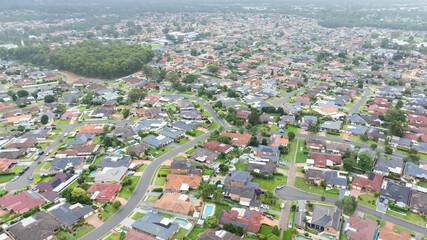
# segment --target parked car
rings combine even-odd
[[[28,179],[30,180],[34,180],[33,176],[29,176]]]
[[[276,185],[276,190],[279,190],[283,188],[283,185],[281,184],[277,186]]]
[[[267,219],[268,218],[272,220],[276,219],[271,215],[267,215]]]
[[[285,203],[281,203],[280,206],[280,208],[284,208],[285,207]]]
[[[288,228],[292,228],[292,221],[290,221],[288,225]]]
[[[44,151],[41,151],[37,154],[42,155],[44,154]]]
[[[23,171],[26,171],[30,168],[28,166],[24,168]]]
[[[16,176],[12,178],[11,181],[16,181],[14,180],[18,179],[19,176]]]

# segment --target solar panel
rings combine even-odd
[[[28,194],[34,199],[40,199],[40,197],[35,193],[31,191],[28,191]]]

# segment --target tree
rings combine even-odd
[[[144,89],[134,88],[129,92],[128,97],[129,101],[133,103],[141,100],[145,98],[147,94],[145,90]]]
[[[241,226],[237,226],[235,229],[235,233],[237,236],[241,236],[245,234],[246,232],[246,230]]]
[[[112,206],[117,210],[122,206],[122,203],[119,201],[117,200],[113,202]]]
[[[277,236],[280,236],[280,231],[277,226],[276,224],[273,228],[272,233],[273,234]]]
[[[209,217],[205,220],[208,228],[215,228],[217,227],[219,223],[218,224],[218,220],[215,216],[211,216]]]
[[[239,133],[242,134],[244,133],[244,128],[242,127],[239,128]]]
[[[376,149],[378,145],[376,143],[372,143],[374,144],[371,144],[370,148],[373,150],[375,150]]]
[[[130,113],[130,109],[124,109],[122,113],[124,118],[126,119],[129,115]]]
[[[353,215],[353,214],[357,207],[357,202],[355,197],[353,196],[346,196],[342,199],[344,214],[345,214],[349,216]]]
[[[325,201],[326,198],[324,194],[323,196],[322,194],[321,199],[322,202]]]
[[[41,119],[41,123],[44,125],[48,123],[49,119],[49,117],[45,114],[43,115],[42,115]]]
[[[264,138],[263,137],[261,145],[262,144],[263,145],[267,145],[268,144],[266,139]]]
[[[386,154],[393,154],[393,150],[388,144],[387,146],[386,144],[385,149]]]
[[[404,103],[403,102],[402,100],[398,100],[398,101],[395,106],[396,109],[398,109],[402,108]]]
[[[396,121],[405,122],[406,120],[406,113],[404,110],[393,108],[391,108],[387,110],[384,117],[385,117],[385,120],[389,122]]]
[[[258,146],[259,144],[259,142],[255,136],[252,136],[248,143],[248,146]]]
[[[368,154],[364,153],[358,156],[359,159],[358,164],[359,168],[360,168],[366,171],[371,171],[373,167],[374,162],[370,156]]]
[[[45,103],[51,103],[55,101],[56,100],[54,96],[52,95],[48,95],[44,97],[44,98]]]
[[[191,49],[191,54],[190,52],[191,56],[197,56],[198,55],[198,51],[195,49]]]
[[[291,132],[289,132],[288,135],[289,142],[291,142],[294,138],[295,140],[295,133]]]
[[[258,112],[256,110],[252,110],[250,115],[248,121],[252,126],[254,126],[260,123],[260,120]]]
[[[157,74],[156,69],[151,66],[147,64],[145,64],[144,66],[143,64],[142,71],[148,79],[151,79]]]
[[[26,97],[30,94],[25,90],[18,90],[20,91],[16,91],[18,92],[16,93],[18,97],[23,98],[21,97]]]
[[[209,64],[207,67],[207,71],[212,73],[214,74],[218,72],[219,70],[219,66],[217,65]]]
[[[315,133],[319,132],[319,127],[316,125],[311,125],[308,127],[308,131],[311,133]]]
[[[401,137],[405,134],[405,130],[403,124],[403,122],[399,121],[392,121],[389,125],[389,129],[391,134],[397,136]]]

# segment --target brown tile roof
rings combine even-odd
[[[157,238],[153,237],[141,232],[134,230],[132,230],[127,233],[125,238],[123,239],[126,240],[157,240]]]
[[[89,133],[92,134],[98,134],[103,132],[103,125],[85,125],[87,126],[82,126],[79,131],[79,134]]]
[[[200,184],[202,180],[201,176],[182,175],[178,175],[171,174],[167,175],[167,182],[165,186],[165,190],[174,191],[180,191],[181,188],[183,184],[188,184],[190,189],[194,189],[198,187]]]
[[[16,195],[11,194],[7,194],[0,198],[0,205],[10,211],[22,213],[26,212],[32,209],[37,206],[38,206],[43,204],[47,202],[36,193],[29,190],[28,191],[24,191]]]
[[[326,161],[329,160],[334,162],[334,166],[336,164],[341,164],[342,160],[341,156],[337,155],[332,155],[319,153],[311,152],[310,155],[310,159],[312,159],[315,161],[315,165],[326,165]]]
[[[379,191],[380,189],[383,178],[383,176],[379,174],[371,173],[370,172],[369,177],[359,175],[355,177],[352,183],[353,186],[358,186],[356,187],[365,188],[374,191]]]
[[[348,221],[350,225],[351,229],[355,229],[356,231],[351,230],[347,231],[347,235],[349,239],[354,240],[361,240],[374,239],[374,236],[376,232],[377,226],[377,222],[371,219],[367,218],[364,220],[360,218],[355,216],[351,216]]]
[[[173,193],[164,193],[160,199],[156,201],[155,205],[154,203],[154,208],[167,211],[178,213],[184,215],[188,215],[191,211],[195,209],[195,207],[192,202],[191,200],[191,196],[175,192]]]
[[[5,158],[1,158],[0,161],[0,172],[4,172],[8,170],[10,166],[11,165],[16,163],[18,161],[14,160],[13,160]]]
[[[93,198],[96,200],[102,200],[109,201],[120,191],[121,187],[121,185],[119,184],[109,184],[97,183],[93,183],[87,191],[87,193],[92,194],[92,195],[97,193],[96,197]]]
[[[247,144],[253,135],[245,133],[243,134],[237,133],[223,132],[222,134],[223,136],[227,136],[231,138],[231,144],[235,145],[240,147],[247,146]]]
[[[206,143],[202,146],[205,148],[213,151],[216,152],[220,153],[221,152],[225,152],[231,148],[232,146],[230,145],[221,143],[217,141],[211,141]]]
[[[260,212],[253,210],[246,210],[246,212],[242,215],[244,216],[239,216],[239,212],[236,210],[229,210],[231,211],[222,210],[220,214],[218,219],[220,224],[229,223],[242,225],[246,226],[244,228],[249,232],[256,233],[259,231],[261,223],[262,215]]]

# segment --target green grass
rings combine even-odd
[[[292,228],[287,230],[283,233],[283,240],[292,240],[294,233],[295,235],[296,230]]]
[[[262,224],[260,229],[259,232],[260,233],[265,236],[267,236],[271,234],[273,229],[273,227],[265,224]]]
[[[101,144],[101,136],[97,136],[95,140],[94,140],[92,144],[94,145]]]
[[[388,209],[386,213],[392,216],[394,216],[408,221],[418,225],[425,226],[426,224],[424,218],[417,214],[415,214],[411,212],[406,213],[406,216],[389,210]]]
[[[174,147],[164,147],[166,148],[162,148],[158,150],[154,149],[155,148],[150,148],[150,150],[149,150],[152,154],[153,156],[157,158],[170,151],[176,148]]]
[[[53,176],[49,176],[51,177],[42,177],[41,176],[40,181],[37,182],[47,182],[51,179],[55,177]]]
[[[335,189],[332,189],[325,191],[325,196],[334,197],[338,198],[339,196],[339,190]]]
[[[200,130],[194,130],[193,132],[197,133],[196,134],[194,137],[196,138],[204,134],[204,132]]]
[[[158,175],[155,181],[155,185],[162,186],[166,184],[166,177],[160,177]]]
[[[66,125],[70,124],[70,120],[58,120],[60,119],[56,120],[53,122],[53,124],[58,125]]]
[[[295,188],[297,188],[304,191],[320,195],[323,195],[325,191],[322,187],[309,185],[310,184],[306,184],[305,179],[302,177],[296,177],[295,180]]]
[[[148,165],[145,164],[141,166],[138,170],[138,172],[143,172],[144,170]]]
[[[77,229],[76,234],[76,238],[78,239],[82,237],[90,232],[95,229],[95,227],[91,227],[91,228],[84,226],[86,227],[79,227],[81,228]]]
[[[349,140],[356,142],[362,143],[370,145],[375,143],[375,142],[371,140],[363,141],[357,136],[349,136]]]
[[[383,220],[381,220],[381,219],[368,214],[364,214],[363,220],[364,219],[368,218],[377,222],[380,222],[380,228],[384,227],[385,223],[387,222]]]
[[[53,164],[53,161],[49,162],[47,162],[43,165],[43,169],[46,169],[47,170],[51,168]]]
[[[295,153],[297,146],[296,142],[298,141],[295,139],[287,146],[289,146],[289,150],[288,154],[284,156],[284,159],[288,162],[292,163],[294,161]]]
[[[247,166],[248,165],[241,162],[238,162],[235,164],[236,170],[243,171],[245,171]]]
[[[188,230],[184,229],[185,228],[181,228],[173,235],[172,239],[183,239]]]
[[[37,143],[37,148],[38,146],[41,150],[45,150],[49,145],[50,144],[43,142],[45,143]]]
[[[101,156],[98,156],[94,162],[93,164],[97,166],[99,165],[101,161],[105,158],[105,155]]]
[[[164,213],[159,212],[158,215],[160,215],[166,218],[167,218],[171,219],[172,217],[172,215]]]
[[[60,134],[53,134],[55,135],[51,135],[46,139],[50,140],[54,140],[58,138]]]
[[[179,144],[180,146],[190,141],[190,139],[184,138],[183,138],[179,140]]]
[[[377,198],[369,194],[362,194],[364,195],[360,195],[358,199],[358,203],[365,206],[369,207],[373,209],[376,209],[376,200]],[[370,201],[371,203],[367,202]]]
[[[26,166],[15,166],[14,168],[9,171],[10,172],[16,174],[17,174],[23,170]]]
[[[146,200],[144,201],[154,203],[159,199],[158,196],[148,196]]]
[[[66,129],[62,128],[60,128],[56,127],[56,128],[51,130],[51,132],[61,133],[62,132]]]
[[[212,124],[212,125],[209,129],[209,130],[213,130],[218,128],[219,127],[215,120],[211,120]]]
[[[279,184],[286,185],[287,180],[287,176],[273,176],[275,177],[271,180],[258,178],[254,178],[252,182],[258,183],[260,188],[264,189],[265,190],[272,191],[276,188],[275,187],[279,185]]]
[[[403,227],[399,225],[395,225],[394,232],[399,233],[402,231],[407,231],[411,236],[415,236],[415,232],[414,231]]]
[[[10,181],[14,176],[15,178],[15,175],[0,175],[0,183],[6,183]]]
[[[288,125],[287,124],[284,130],[284,132],[288,132],[299,133],[300,129],[294,126]]]
[[[427,188],[427,182],[424,182],[420,181],[416,183],[418,184],[417,185],[422,187]]]
[[[339,135],[337,135],[326,133],[327,138],[328,137],[341,138],[345,137],[344,136],[344,132],[339,132]]]
[[[101,239],[105,240],[120,240],[120,235],[121,234],[115,233],[108,232],[111,233],[108,237],[105,236],[109,234],[107,234]]]
[[[271,131],[279,131],[279,127],[278,129],[277,124],[273,124],[270,130]]]
[[[309,156],[304,154],[304,151],[309,151],[305,148],[305,144],[306,140],[304,139],[299,139],[299,141],[297,149],[296,163],[305,163],[309,157]],[[301,146],[303,150],[301,152]]]
[[[71,236],[68,232],[60,231],[54,235],[57,236],[58,239],[67,240],[72,240],[74,239],[73,236]]]
[[[140,177],[141,176],[126,176],[123,180],[131,179],[132,183],[131,185],[125,186],[121,189],[118,196],[127,200],[129,199],[137,185],[139,181]],[[131,187],[132,185],[134,189],[131,192]]]
[[[117,210],[111,205],[107,205],[104,209],[102,216],[103,216],[103,222],[107,221]]]
[[[224,210],[228,211],[232,209],[231,208],[230,206],[216,205],[215,210],[214,216],[218,218],[221,211]]]
[[[137,212],[133,215],[132,219],[136,220],[145,216],[146,214],[145,213]]]
[[[202,227],[204,228],[195,227],[188,236],[191,240],[196,240],[199,236],[199,234],[204,232],[209,228],[206,226]]]

